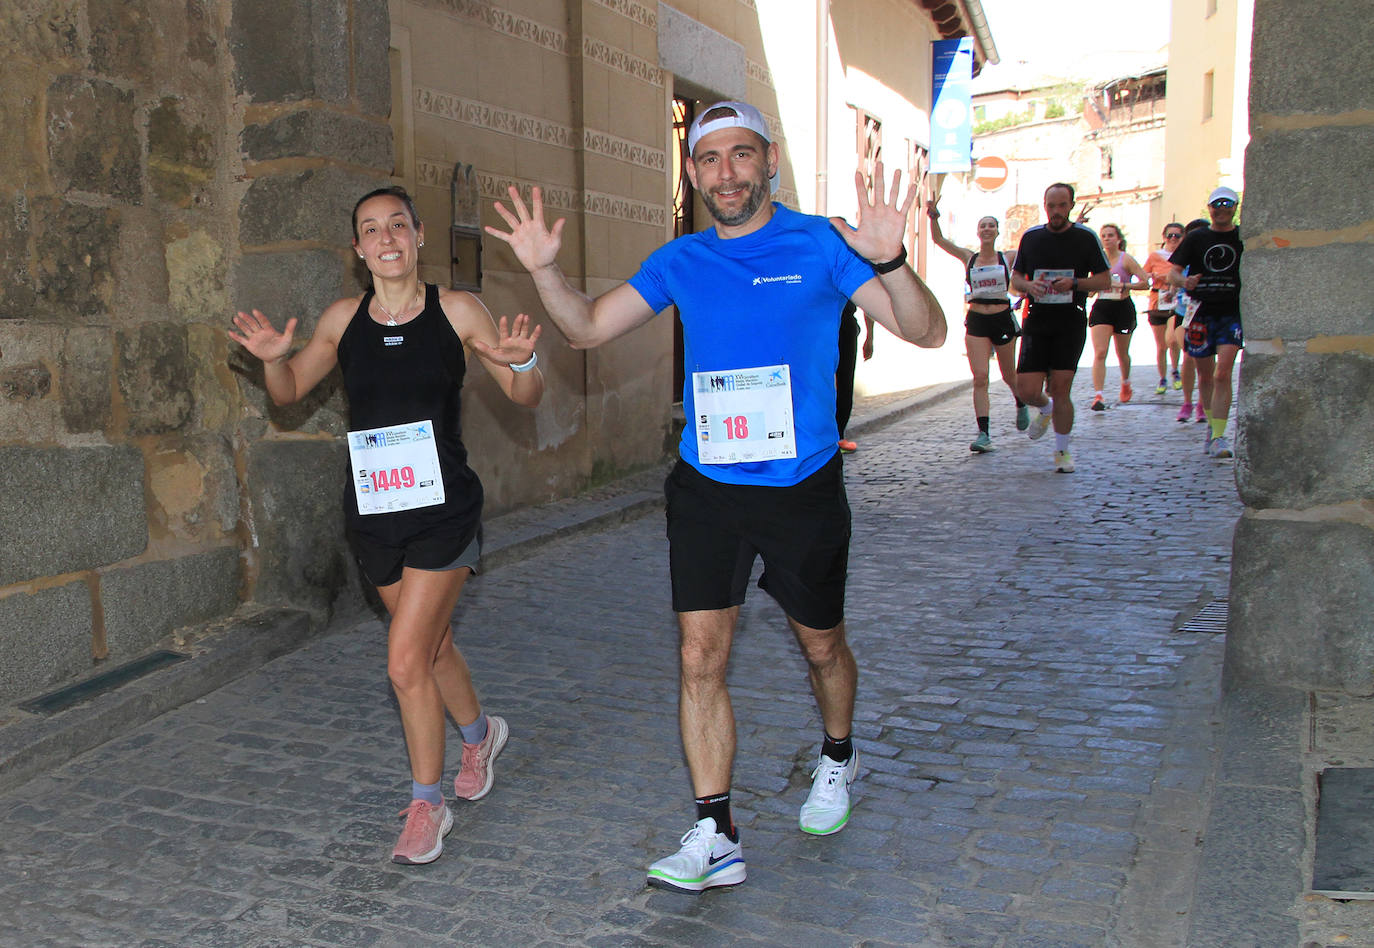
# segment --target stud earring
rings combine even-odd
[[[424,245],[424,241],[422,240],[418,242],[418,247],[423,247]]]

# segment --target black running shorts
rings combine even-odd
[[[1021,332],[1012,311],[1009,307],[1002,311],[994,313],[983,313],[970,310],[966,315],[965,326],[967,335],[990,339],[994,346],[1001,346],[1014,341]]]
[[[475,575],[479,572],[481,549],[481,529],[479,524],[477,532],[464,546],[455,546],[452,536],[429,536],[414,538],[402,546],[385,545],[372,538],[353,533],[348,538],[351,549],[363,575],[376,586],[388,586],[400,580],[405,567],[431,571],[446,571],[466,567]]]
[[[1089,326],[1108,325],[1112,327],[1113,333],[1125,335],[1133,332],[1137,326],[1137,315],[1135,307],[1131,300],[1096,300],[1090,313]]]
[[[1034,312],[1024,323],[1017,366],[1018,373],[1048,373],[1055,370],[1076,371],[1086,342],[1087,330],[1086,323],[1081,314],[1074,316],[1055,315],[1048,318],[1036,319]]]
[[[664,481],[674,611],[719,610],[742,604],[756,555],[765,565],[758,585],[775,599],[789,617],[806,627],[829,630],[843,621],[851,516],[843,481],[842,462],[838,454],[821,469],[794,486],[782,487],[734,485],[714,481],[680,460]]]

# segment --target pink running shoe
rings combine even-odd
[[[493,763],[506,744],[508,737],[508,726],[502,717],[489,715],[487,719],[488,728],[486,736],[480,744],[464,743],[460,771],[455,779],[455,795],[461,799],[474,800],[482,799],[491,789],[494,781]]]
[[[443,851],[443,838],[451,831],[453,824],[452,812],[442,803],[437,807],[423,800],[415,799],[399,814],[406,817],[406,822],[393,852],[392,862],[405,865],[422,865],[435,861]]]
[[[1184,402],[1176,418],[1176,422],[1187,422],[1192,414],[1193,406],[1191,402]]]
[[[1207,419],[1204,407],[1199,401],[1196,406],[1195,419],[1194,419],[1196,423],[1203,423],[1207,421]]]

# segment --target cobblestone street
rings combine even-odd
[[[740,738],[733,797],[749,873],[745,885],[692,897],[645,888],[647,863],[673,850],[694,819],[676,723],[676,648],[661,514],[558,541],[472,581],[458,610],[458,637],[488,711],[506,716],[512,732],[490,797],[458,806],[442,859],[423,868],[388,862],[409,788],[400,721],[385,678],[384,624],[374,618],[342,624],[295,652],[0,797],[0,944],[16,946],[143,946],[710,945],[1155,946],[1183,944],[1214,755],[1223,636],[1175,630],[1203,606],[1226,596],[1232,528],[1240,513],[1231,462],[1203,456],[1203,425],[1175,423],[1179,394],[1147,395],[1103,413],[1087,412],[1086,372],[1080,374],[1073,476],[1053,473],[1053,435],[1033,443],[1012,428],[1011,396],[993,386],[993,454],[973,455],[967,390],[879,429],[863,430],[845,468],[854,520],[847,624],[861,670],[855,737],[863,758],[851,823],[836,837],[810,838],[795,827],[822,732],[803,665],[774,601],[754,588],[742,612],[730,679]],[[461,750],[450,730],[448,789]]]

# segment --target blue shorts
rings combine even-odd
[[[1240,316],[1233,316],[1211,321],[1196,319],[1184,329],[1184,347],[1187,354],[1194,358],[1207,358],[1215,355],[1218,346],[1229,345],[1243,348],[1243,338]]]

